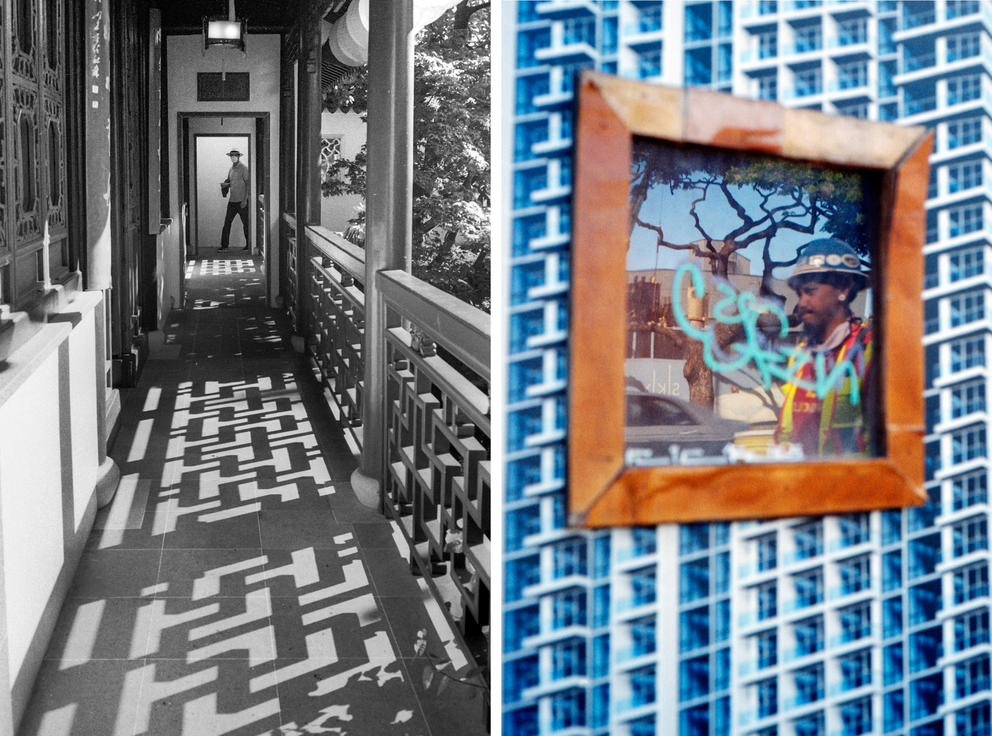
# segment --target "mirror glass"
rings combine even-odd
[[[838,457],[853,458],[883,455],[879,443],[877,326],[874,318],[872,254],[876,252],[880,181],[876,173],[852,169],[830,168],[763,155],[676,144],[654,139],[635,139],[630,183],[627,264],[627,334],[625,372],[627,466],[692,465],[802,461]]]

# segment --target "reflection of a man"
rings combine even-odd
[[[807,456],[870,454],[871,427],[864,408],[871,406],[869,371],[872,363],[872,329],[870,324],[852,314],[850,305],[858,292],[869,285],[868,275],[861,271],[859,257],[848,245],[838,239],[822,239],[808,243],[788,283],[796,292],[799,300],[795,312],[804,327],[805,336],[790,364],[792,380],[784,386],[784,401],[775,434],[776,443],[800,444]],[[828,376],[843,362],[839,378],[820,390],[816,390],[817,377]]]

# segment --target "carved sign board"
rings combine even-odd
[[[568,477],[573,524],[590,526],[783,516],[883,508],[923,502],[922,247],[930,138],[924,130],[833,116],[699,90],[673,89],[586,72],[580,84],[573,215]],[[673,364],[682,368],[678,382],[670,378]]]

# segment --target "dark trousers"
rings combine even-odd
[[[233,202],[229,202],[222,231],[221,240],[221,248],[227,248],[229,245],[231,226],[235,216],[240,216],[243,226],[245,238],[246,248],[248,248],[250,243],[249,236],[249,207],[241,207],[240,203]]]

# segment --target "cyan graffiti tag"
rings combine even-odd
[[[850,402],[856,405],[860,396],[860,380],[854,363],[848,357],[828,369],[825,354],[821,352],[814,353],[792,346],[777,345],[765,335],[771,333],[780,339],[786,337],[788,330],[788,319],[780,304],[775,301],[760,298],[747,291],[738,292],[730,283],[721,282],[716,285],[721,297],[713,307],[714,322],[726,325],[740,325],[744,330],[745,342],[735,342],[727,355],[716,344],[714,324],[702,329],[691,323],[681,302],[683,279],[688,275],[694,295],[701,300],[707,295],[704,275],[697,265],[685,263],[676,270],[673,286],[672,305],[675,320],[686,335],[702,343],[704,362],[714,373],[724,374],[741,369],[753,363],[759,374],[763,387],[768,389],[776,379],[815,393],[821,400],[836,385],[840,384],[846,376],[850,377]],[[812,379],[803,379],[798,376],[812,360],[814,369]],[[759,320],[766,314],[763,327],[759,327]]]

